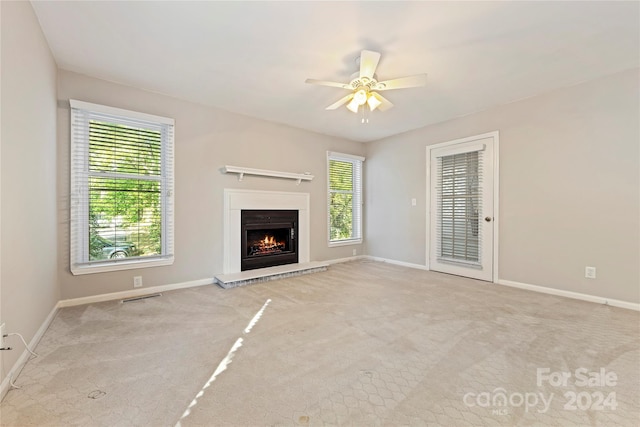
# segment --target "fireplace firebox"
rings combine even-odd
[[[241,210],[241,271],[295,263],[298,263],[298,210]]]

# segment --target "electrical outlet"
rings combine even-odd
[[[139,288],[143,286],[142,276],[134,276],[133,281],[133,287],[135,288]]]
[[[357,255],[357,249],[353,249],[353,253],[352,251],[353,256]]]
[[[585,268],[585,278],[594,279],[596,278],[596,269],[597,268],[588,266],[586,267]]]
[[[5,347],[4,343],[5,327],[5,323],[2,323],[0,326],[0,348],[4,348]]]

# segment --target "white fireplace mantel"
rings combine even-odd
[[[264,191],[232,189],[224,189],[223,246],[223,264],[224,274],[237,273],[241,271],[241,213],[242,209],[280,210],[299,210],[298,225],[298,255],[299,263],[307,263],[310,259],[310,217],[309,213],[310,197],[309,193]]]

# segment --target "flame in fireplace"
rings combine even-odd
[[[272,247],[276,245],[277,245],[277,243],[274,236],[272,236],[266,235],[262,243],[265,247]]]
[[[270,254],[279,253],[285,250],[286,246],[286,241],[278,241],[275,236],[266,234],[264,238],[260,240],[255,240],[248,245],[248,255],[252,256],[257,255],[266,255]]]

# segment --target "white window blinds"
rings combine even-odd
[[[74,274],[79,274],[155,265],[165,265],[173,261],[173,159],[174,131],[173,120],[160,117],[71,100],[71,269]]]
[[[437,158],[437,246],[436,244],[438,261],[460,263],[481,266],[481,235],[479,229],[482,216],[482,189],[481,182],[484,144],[479,145],[457,153],[455,149],[449,150]]]
[[[362,239],[362,164],[365,158],[346,154],[328,152],[328,216],[329,244],[336,244],[360,243]]]

